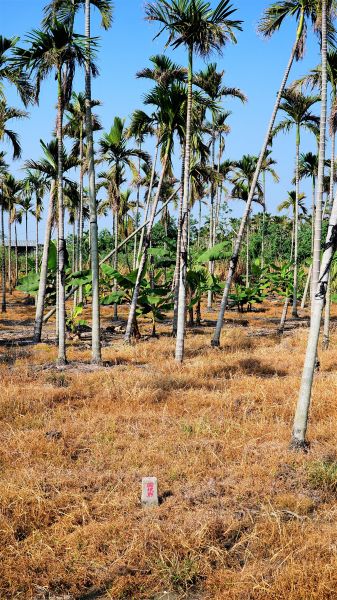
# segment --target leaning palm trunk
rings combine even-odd
[[[238,261],[241,244],[247,220],[251,207],[256,187],[261,170],[262,165],[275,121],[279,106],[297,50],[303,29],[304,16],[302,12],[295,43],[292,49],[290,57],[277,97],[260,155],[258,160],[256,169],[250,190],[244,214],[242,218],[235,244],[233,254],[230,261],[229,269],[221,303],[220,309],[215,332],[212,341],[212,346],[217,348],[220,344],[220,338],[223,321],[231,285]]]
[[[329,276],[332,259],[337,248],[337,238],[336,234],[337,226],[337,198],[335,198],[333,204],[324,251],[322,258],[318,284],[312,302],[312,311],[310,327],[300,389],[294,421],[292,440],[292,446],[295,448],[306,448],[306,435],[314,374],[322,314],[326,297]]]
[[[64,212],[63,189],[63,160],[62,156],[63,146],[63,105],[61,77],[61,69],[59,69],[58,76],[58,104],[57,127],[58,153],[58,273],[57,284],[58,294],[58,364],[62,365],[66,363],[65,330],[65,249],[64,226]]]
[[[183,201],[182,206],[181,225],[181,232],[180,265],[179,274],[179,290],[177,320],[177,329],[175,358],[178,363],[182,363],[184,356],[185,328],[186,324],[186,287],[187,271],[188,249],[188,225],[189,203],[190,162],[191,154],[191,131],[193,80],[193,53],[192,48],[189,48],[188,84],[187,95],[186,137],[185,144]]]
[[[314,248],[313,253],[312,286],[313,293],[312,304],[312,311],[314,308],[313,298],[316,291],[319,278],[320,268],[321,241],[322,221],[322,203],[324,183],[324,169],[325,157],[326,135],[327,109],[327,0],[322,0],[321,4],[322,6],[322,45],[321,54],[322,58],[321,71],[321,104],[320,129],[318,167],[317,190],[315,214]]]
[[[312,264],[310,264],[310,265],[307,276],[305,287],[301,303],[301,309],[304,309],[305,307],[307,297],[311,280],[312,272]]]
[[[150,218],[146,230],[146,234],[143,240],[143,246],[141,249],[141,257],[139,262],[137,276],[130,307],[124,340],[126,343],[130,343],[133,325],[135,320],[137,303],[139,294],[141,281],[146,263],[149,245],[150,247],[151,235],[157,208],[166,171],[169,155],[171,144],[169,140],[165,153],[163,161],[162,169],[155,197],[153,203]]]
[[[297,305],[298,274],[298,220],[299,198],[299,166],[300,144],[300,127],[301,126],[297,125],[296,140],[296,169],[295,173],[296,185],[296,196],[295,200],[294,221],[294,273],[293,296],[292,315],[294,318],[298,318]]]
[[[99,280],[98,232],[95,181],[94,151],[93,142],[92,120],[91,107],[91,84],[90,61],[90,0],[86,0],[85,5],[85,33],[87,45],[87,53],[85,69],[85,97],[86,119],[86,130],[88,150],[89,203],[90,215],[90,237],[91,241],[90,248],[90,253],[92,276],[92,362],[96,364],[101,362],[100,320]]]
[[[155,171],[158,158],[159,148],[159,141],[157,141],[155,150],[155,154],[152,166],[149,188],[148,190],[144,218],[144,224],[147,222],[151,198],[155,174]],[[138,268],[141,256],[143,245],[145,232],[146,228],[144,227],[141,232],[140,240],[138,249],[137,258],[137,262],[136,267]]]
[[[52,182],[50,191],[50,195],[47,219],[45,231],[45,235],[42,258],[40,274],[39,287],[37,299],[33,341],[36,343],[41,343],[43,317],[48,269],[48,255],[51,237],[51,233],[54,213],[54,200],[55,182]]]
[[[2,313],[6,312],[6,268],[5,245],[4,222],[4,211],[3,204],[1,204],[1,261],[2,283],[2,306],[1,311]]]
[[[281,317],[278,332],[283,335],[286,320],[288,309],[290,301],[289,297],[286,297],[284,303]]]

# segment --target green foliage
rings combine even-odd
[[[202,264],[206,263],[210,261],[222,260],[230,258],[232,253],[231,249],[231,245],[229,241],[225,240],[226,241],[222,242],[203,252],[197,257],[197,263]]]
[[[308,465],[307,473],[309,482],[312,487],[316,489],[323,489],[323,490],[335,493],[337,492],[337,460],[326,460],[324,461],[316,461]]]
[[[75,306],[71,312],[67,317],[66,322],[66,327],[72,334],[78,333],[81,327],[87,327],[88,325],[87,321],[81,318],[83,311],[83,304],[81,303]]]

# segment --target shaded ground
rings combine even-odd
[[[128,348],[122,344],[122,326],[115,332],[105,330],[112,325],[110,309],[104,308],[102,324],[106,345],[103,350],[104,369],[90,368],[90,337],[69,340],[70,367],[61,372],[54,367],[53,320],[44,331],[44,344],[29,346],[35,307],[24,306],[18,294],[0,321],[0,436],[0,538],[1,544],[0,599],[69,600],[95,598],[165,600],[299,600],[336,598],[337,580],[336,512],[337,474],[337,401],[336,335],[333,331],[330,350],[320,354],[321,369],[315,381],[309,436],[312,443],[307,456],[290,452],[288,446],[307,333],[301,322],[290,322],[285,336],[277,336],[277,326],[282,307],[278,304],[265,305],[264,312],[240,315],[229,313],[219,350],[210,349],[210,339],[216,313],[204,313],[203,326],[188,330],[185,366],[178,368],[173,358],[174,342],[169,336],[170,322],[159,327],[160,339],[146,338]],[[140,478],[150,475],[159,477],[160,507],[145,511],[140,504]],[[150,334],[150,323],[141,323],[141,333]]]

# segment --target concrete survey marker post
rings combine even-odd
[[[146,507],[154,506],[158,506],[158,483],[156,477],[143,477],[142,480],[142,490],[141,501],[143,506]]]

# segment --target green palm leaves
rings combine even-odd
[[[211,7],[210,2],[202,0],[158,0],[156,4],[148,3],[145,9],[148,21],[156,21],[163,25],[158,35],[165,31],[168,33],[167,46],[171,45],[176,48],[182,45],[192,48],[194,52],[202,56],[208,56],[212,51],[220,52],[227,41],[236,42],[234,30],[241,30],[241,21],[229,19],[236,11],[228,0],[221,0],[214,11]]]

